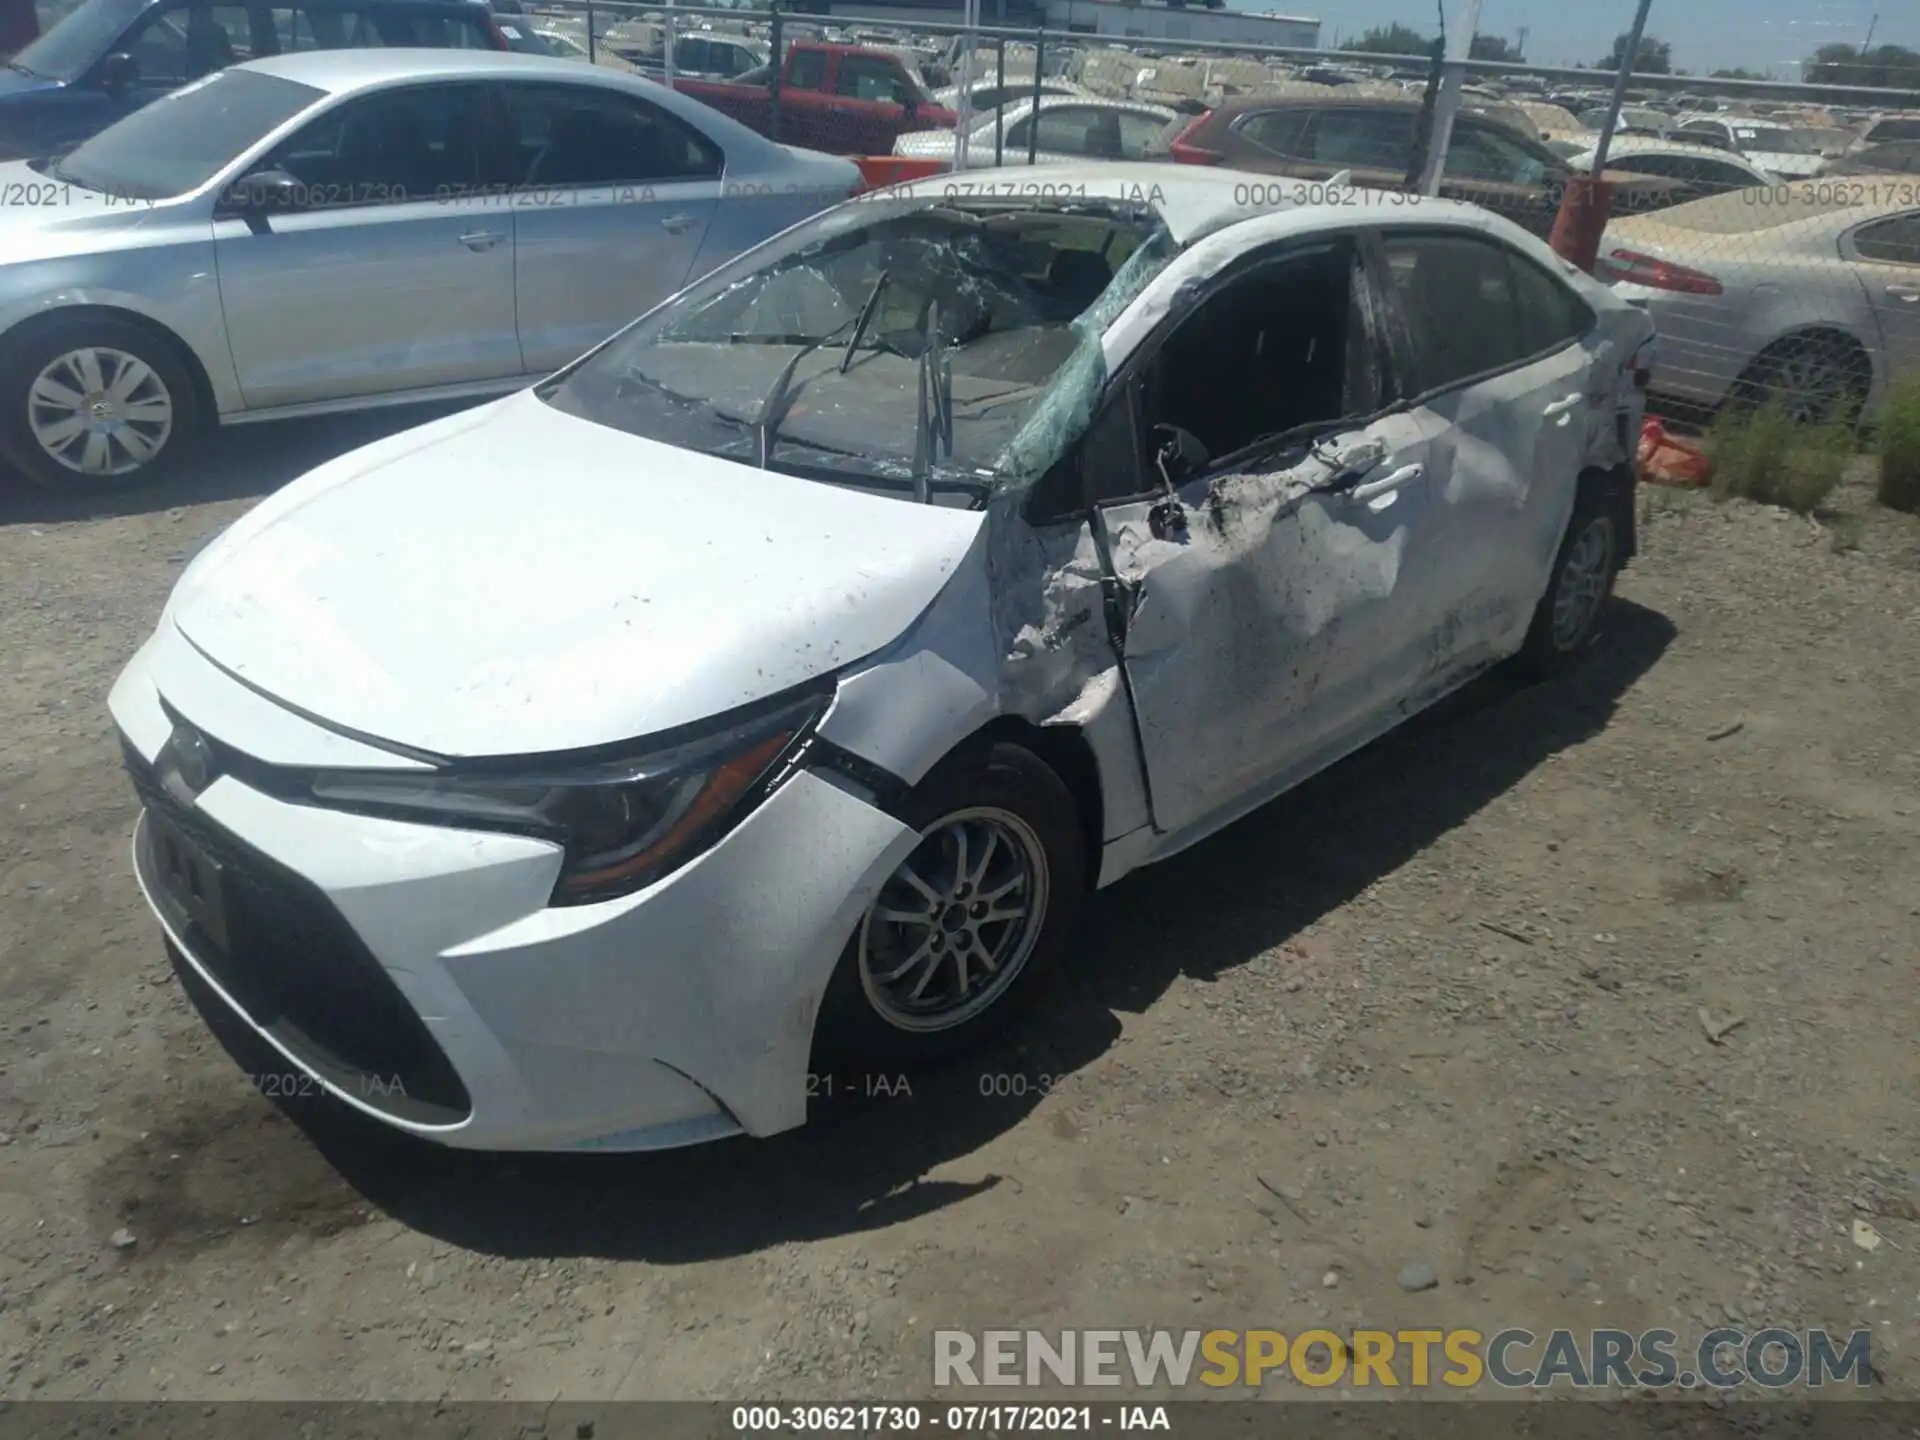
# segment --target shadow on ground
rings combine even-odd
[[[199,449],[176,473],[151,483],[122,490],[88,485],[78,477],[67,488],[42,490],[0,463],[0,523],[57,523],[146,514],[178,507],[267,495],[323,463],[360,446],[466,408],[463,404],[408,405],[344,415],[248,424],[220,430],[205,438]]]
[[[369,1203],[416,1229],[469,1249],[506,1256],[595,1256],[681,1263],[752,1252],[777,1244],[879,1228],[953,1204],[1000,1183],[996,1175],[928,1181],[927,1172],[968,1155],[1019,1123],[1039,1101],[1044,1085],[1031,1083],[1026,1095],[993,1097],[993,1075],[1065,1076],[1100,1057],[1120,1033],[1118,1014],[1143,1011],[1182,974],[1205,979],[1260,956],[1344,903],[1465,821],[1551,756],[1604,730],[1619,701],[1670,645],[1674,627],[1656,612],[1620,601],[1602,647],[1571,675],[1534,688],[1489,676],[1383,740],[1196,848],[1091,899],[1068,959],[1032,1021],[1001,1052],[911,1079],[912,1094],[863,1094],[859,1079],[816,1099],[816,1121],[786,1136],[642,1156],[500,1156],[451,1151],[406,1140],[329,1105],[289,1111],[329,1164]],[[215,1027],[247,1072],[285,1068],[229,1023]]]

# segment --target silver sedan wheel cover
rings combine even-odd
[[[1570,548],[1556,579],[1552,616],[1552,638],[1557,649],[1565,651],[1579,643],[1605,599],[1610,578],[1614,545],[1613,520],[1603,516],[1591,519]]]
[[[1004,995],[1026,964],[1047,918],[1050,876],[1045,849],[1034,830],[1017,815],[996,807],[972,807],[953,812],[922,832],[921,843],[887,880],[861,923],[857,950],[862,988],[877,1014],[893,1028],[922,1034],[947,1030],[973,1019]]]
[[[1783,405],[1788,416],[1797,424],[1815,424],[1833,417],[1845,401],[1849,391],[1851,376],[1844,360],[1828,349],[1806,345],[1786,355],[1780,361],[1774,377],[1773,394]]]
[[[167,444],[174,426],[175,406],[166,384],[152,367],[136,356],[114,348],[88,346],[66,352],[45,365],[28,388],[27,406],[29,429],[44,455],[76,474],[104,478],[125,475],[150,463]]]

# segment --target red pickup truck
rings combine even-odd
[[[888,155],[901,133],[953,127],[958,120],[954,112],[934,103],[900,57],[884,50],[799,40],[787,45],[775,98],[773,67],[763,67],[726,81],[675,78],[674,87],[781,143],[842,155]]]

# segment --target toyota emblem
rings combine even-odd
[[[212,747],[205,737],[189,726],[182,724],[174,729],[171,739],[171,746],[177,770],[183,782],[196,793],[204,789],[215,778],[216,759]]]

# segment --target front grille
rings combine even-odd
[[[345,919],[317,887],[226,831],[166,789],[153,766],[128,747],[124,759],[142,803],[184,834],[220,867],[228,943],[222,947],[197,926],[185,937],[192,952],[251,1021],[326,1080],[375,1109],[414,1123],[445,1125],[467,1118],[472,1104],[462,1081],[424,1023]],[[150,855],[139,859],[149,885],[165,885]]]

